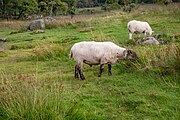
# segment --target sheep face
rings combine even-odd
[[[130,50],[126,50],[122,53],[124,54],[124,58],[126,59],[130,59],[137,60],[138,59],[137,55],[134,51]]]

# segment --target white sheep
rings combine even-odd
[[[129,32],[129,38],[131,41],[133,33],[139,34],[139,37],[141,33],[144,33],[145,37],[146,35],[147,34],[152,35],[152,34],[154,31],[153,32],[150,26],[147,22],[138,21],[136,20],[131,20],[133,21],[129,21],[127,25]]]
[[[72,46],[70,53],[71,57],[73,57],[76,62],[75,69],[75,78],[78,78],[78,73],[83,81],[85,78],[82,71],[82,67],[83,63],[85,63],[91,66],[94,65],[99,65],[100,63],[100,69],[98,77],[100,77],[104,68],[104,64],[108,64],[108,75],[111,75],[111,64],[113,64],[117,62],[118,60],[122,59],[126,59],[130,56],[134,59],[138,59],[138,58],[135,52],[132,51],[118,46],[112,42],[97,42],[91,41],[87,42],[86,41],[82,42],[76,43]]]

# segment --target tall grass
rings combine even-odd
[[[0,110],[0,117],[2,120],[5,119],[62,119],[64,116],[61,96],[63,91],[63,83],[59,82],[53,81],[49,84],[46,84],[42,81],[38,81],[37,74],[33,74],[7,75],[8,74],[4,72],[6,71],[1,71],[1,73],[0,73],[2,81],[0,89],[1,89],[0,94],[0,105],[1,103]]]
[[[47,44],[41,43],[40,45],[39,43],[37,47],[33,49],[33,57],[36,61],[37,58],[39,61],[53,59],[60,60],[64,60],[68,59],[69,53],[69,48],[68,48],[64,45],[65,46],[61,45],[54,44],[50,43],[52,44]]]
[[[161,46],[161,47],[159,50],[157,47],[151,46],[146,46],[136,49],[138,56],[139,54],[140,61],[136,66],[141,72],[141,70],[143,71],[154,70],[158,69],[160,75],[164,75],[169,74],[178,75],[179,73],[180,64],[179,63],[180,59],[179,56],[180,52],[180,48],[179,48],[178,44],[171,44],[167,46]]]

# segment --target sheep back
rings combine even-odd
[[[118,56],[123,56],[123,51],[127,49],[123,48],[122,48],[111,42],[96,42],[92,41],[94,42],[80,42],[73,45],[71,49],[71,57],[73,57],[74,58],[76,62],[83,62],[90,65],[102,64],[111,63],[116,63],[118,59],[117,57],[117,53],[121,54]]]
[[[151,34],[152,32],[152,30],[149,24],[150,23],[138,21],[137,20],[133,20],[129,22],[128,23],[127,25],[129,32],[134,33],[138,33],[138,34],[146,32],[147,33]]]

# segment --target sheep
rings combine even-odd
[[[82,70],[83,63],[87,64],[90,66],[95,65],[99,65],[100,63],[100,68],[99,72],[98,77],[101,77],[102,72],[105,64],[108,64],[108,75],[111,75],[111,64],[113,64],[120,60],[121,59],[128,59],[129,57],[129,56],[133,59],[138,59],[136,53],[131,50],[124,48],[118,46],[112,42],[102,42],[86,41],[82,41],[84,42],[79,42],[74,44],[71,49],[70,52],[71,58],[73,57],[76,62],[75,69],[75,78],[78,78],[78,74],[79,74],[81,79],[84,80],[85,80]]]
[[[154,31],[153,32],[150,26],[147,22],[143,22],[135,20],[131,20],[133,21],[129,21],[127,25],[129,32],[129,39],[132,40],[132,37],[133,33],[139,34],[139,37],[141,33],[144,33],[145,37],[148,32],[149,36],[150,34],[151,36]]]

